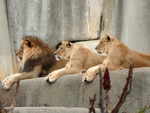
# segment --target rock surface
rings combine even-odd
[[[20,83],[19,91],[17,99],[17,107],[70,107],[78,107],[89,108],[89,97],[93,98],[93,97],[96,92],[96,101],[94,106],[98,108],[99,98],[99,77],[98,75],[92,83],[84,83],[81,81],[83,74],[73,74],[71,75],[67,75],[59,78],[55,83],[51,84],[47,83],[44,79],[45,78],[41,78],[26,80],[22,80]],[[133,79],[132,87],[131,91],[121,109],[120,108],[120,113],[125,112],[129,113],[133,113],[137,112],[141,109],[146,105],[149,105],[150,83],[150,68],[136,68],[135,70],[134,68]],[[118,71],[110,71],[111,84],[112,86],[110,91],[109,92],[111,108],[113,108],[118,100],[121,93],[126,80],[126,78],[128,74],[128,70],[122,70]],[[1,88],[1,97],[6,101],[5,106],[9,104],[10,103],[14,93],[15,89],[15,84],[12,89],[10,91],[6,91]]]

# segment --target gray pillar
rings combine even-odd
[[[0,19],[0,42],[1,40],[0,46],[1,50],[0,48],[0,79],[2,79],[7,76],[13,72],[13,68],[11,54],[10,42],[9,38],[8,25],[7,21],[6,8],[5,0],[0,0],[0,16],[1,14]]]
[[[141,52],[148,53],[150,53],[150,37],[149,39],[150,33],[150,1],[148,0],[115,0],[114,5],[113,19],[112,22],[111,30],[110,34],[118,38],[119,39],[128,46],[134,50]]]

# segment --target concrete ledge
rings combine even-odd
[[[15,107],[15,110],[14,108],[13,113],[88,113],[89,110],[86,108],[77,108],[73,107],[75,108],[61,107]],[[96,113],[100,113],[100,110],[99,109],[95,109]]]
[[[83,74],[73,74],[71,75],[67,75],[58,79],[55,83],[51,84],[48,83],[44,81],[44,78],[40,78],[27,80],[22,80],[20,83],[19,92],[17,100],[17,105],[15,106],[22,107],[34,107],[38,106],[45,107],[43,106],[60,107],[83,107],[88,108],[89,106],[89,97],[93,98],[93,97],[95,93],[97,94],[96,98],[95,107],[98,107],[99,99],[99,77],[98,75],[92,83],[84,83],[81,81]],[[149,98],[150,94],[150,68],[136,68],[135,70],[134,68],[133,80],[132,89],[121,109],[122,112],[133,112],[131,113],[137,112],[150,102]],[[110,105],[111,109],[115,105],[118,100],[118,99],[126,80],[126,76],[128,75],[128,70],[121,70],[117,71],[112,71],[110,72],[111,80],[111,84],[112,86],[110,91],[109,92],[111,107]],[[8,106],[11,101],[12,97],[13,93],[14,94],[15,84],[12,89],[9,91],[4,91],[0,85],[1,91],[0,91],[1,96],[5,102],[5,106]]]

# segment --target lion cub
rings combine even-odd
[[[105,57],[106,56],[99,55],[77,44],[72,43],[67,41],[63,41],[59,48],[56,50],[55,54],[59,59],[63,59],[67,60],[67,63],[65,67],[54,71],[49,74],[46,78],[47,81],[51,83],[55,81],[61,76],[67,75],[68,74],[72,74],[81,73],[85,71],[92,66],[94,66],[102,63]]]
[[[107,68],[109,68],[109,70],[115,70],[123,68],[129,68],[130,65],[134,63],[134,67],[149,67],[150,65],[150,54],[145,54],[134,51],[130,49],[125,45],[117,39],[111,36],[105,35],[105,37],[101,39],[100,40],[99,44],[97,45],[95,49],[96,49],[98,53],[107,53],[107,57],[106,58],[103,62],[103,63],[97,66],[92,67],[87,70],[83,78],[83,81],[92,81],[99,72],[99,67],[100,67],[102,72]]]

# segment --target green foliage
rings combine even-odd
[[[145,113],[147,108],[145,105],[138,113]]]

